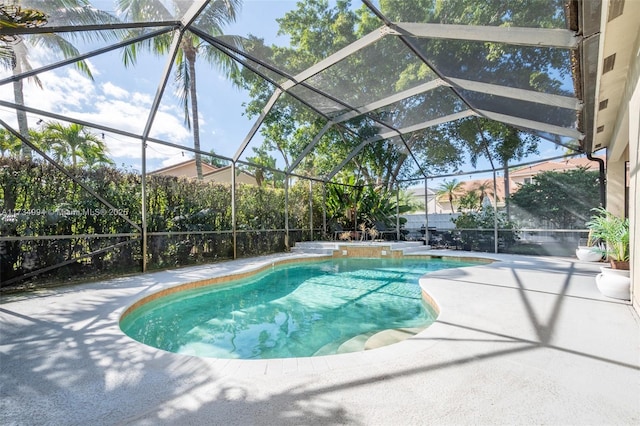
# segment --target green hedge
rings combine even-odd
[[[28,279],[59,281],[68,278],[94,278],[141,270],[141,176],[133,172],[106,167],[93,170],[79,169],[69,170],[82,185],[74,182],[58,169],[47,163],[9,158],[0,158],[0,274],[0,286],[19,284]],[[152,175],[147,177],[147,228],[148,232],[147,257],[149,268],[166,268],[233,258],[233,245],[230,185],[201,182],[191,179]],[[238,228],[237,255],[242,257],[282,251],[284,247],[284,189],[239,185],[236,191],[237,221]],[[297,182],[289,192],[289,229],[309,229],[309,195],[308,182]],[[321,185],[314,185],[314,227],[319,228],[322,222]],[[81,186],[87,186],[114,207],[108,207]],[[55,238],[55,236],[76,236],[71,238]],[[168,232],[172,235],[157,235]]]

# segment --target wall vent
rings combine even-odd
[[[615,60],[616,54],[614,53],[604,59],[603,68],[603,74],[612,70],[613,70],[615,64]]]
[[[605,99],[599,103],[599,110],[603,110],[607,108],[608,104],[608,99]]]
[[[623,14],[624,4],[625,4],[625,0],[610,0],[608,17],[608,21],[610,21]]]
[[[598,127],[597,128],[597,133],[602,133],[604,130],[605,126],[603,125]]]

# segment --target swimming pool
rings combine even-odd
[[[418,281],[425,273],[442,269],[474,265],[478,263],[455,259],[405,258],[396,259],[337,259],[272,266],[269,270],[223,284],[182,291],[150,301],[125,314],[120,323],[122,330],[131,337],[145,344],[167,351],[205,357],[251,359],[261,359],[315,356],[363,350],[368,339],[380,332],[391,329],[423,329],[432,323],[436,316],[430,305],[423,300]]]

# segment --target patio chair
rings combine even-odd
[[[334,235],[334,240],[338,240],[340,235],[341,234],[345,231],[339,223],[335,223],[331,225]]]
[[[390,235],[394,237],[391,239],[395,239],[397,233],[395,229],[390,229],[384,224],[385,223],[380,221],[376,221],[374,225],[379,234],[379,235],[382,239],[386,239],[385,236]]]

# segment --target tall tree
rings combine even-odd
[[[47,22],[47,16],[42,12],[38,10],[20,7],[19,5],[2,3],[0,6],[0,28],[33,28],[45,25]],[[6,68],[10,70],[14,69],[17,63],[17,59],[13,44],[19,41],[19,37],[14,35],[0,34],[0,63]]]
[[[511,201],[517,208],[513,216],[532,221],[537,226],[551,227],[561,229],[584,228],[585,223],[590,217],[593,209],[599,205],[599,175],[597,171],[591,171],[585,168],[580,168],[563,172],[550,171],[537,174],[532,183],[523,185],[511,197]]]
[[[80,165],[89,167],[93,167],[99,165],[114,165],[113,161],[108,158],[106,145],[103,140],[96,135],[87,130],[84,126],[73,123],[67,126],[57,122],[46,124],[44,132],[44,141],[48,150],[53,153],[55,159],[62,162],[69,163],[74,168]]]
[[[212,149],[208,152],[212,155],[203,158],[202,161],[208,164],[217,168],[221,168],[225,167],[229,165],[229,162],[216,156],[216,153],[214,149]]]
[[[183,108],[185,123],[193,131],[193,144],[196,151],[201,150],[196,79],[196,61],[199,56],[209,63],[218,66],[224,73],[231,74],[236,64],[219,50],[187,30],[182,34],[178,53],[175,58],[175,81]],[[185,2],[178,0],[166,1],[118,0],[118,8],[128,20],[157,20],[161,18],[182,17],[191,6],[191,2]],[[241,0],[212,0],[198,16],[194,23],[198,28],[213,36],[222,35],[224,26],[235,21],[237,13],[241,4]],[[134,64],[137,59],[138,47],[148,50],[158,55],[163,55],[167,53],[171,45],[171,35],[167,34],[131,46],[125,50],[124,61],[126,66]],[[200,152],[195,153],[197,175],[198,179],[202,179],[202,160]],[[230,40],[238,44],[238,38]]]
[[[349,1],[338,1],[331,5],[327,0],[313,0],[297,3],[297,7],[278,20],[280,34],[289,36],[290,47],[265,46],[259,38],[251,37],[252,45],[247,48],[248,52],[293,74],[309,67],[375,29],[380,23],[362,19],[365,9],[353,10]],[[260,130],[264,139],[263,147],[268,151],[280,151],[286,165],[299,156],[305,148],[326,124],[326,119],[292,97],[286,94],[281,96],[275,106],[265,118]],[[365,104],[377,96],[383,96],[379,91],[396,85],[395,69],[399,66],[393,61],[378,61],[364,64],[357,54],[342,61],[311,79],[310,84],[338,97],[348,95],[354,105]],[[307,174],[323,175],[329,173],[354,149],[377,133],[379,124],[367,117],[344,121],[327,131],[316,147],[299,167]],[[398,176],[402,176],[407,168],[402,166],[406,155],[398,144],[387,141],[378,141],[368,145],[346,167],[347,173],[359,172],[367,183],[386,182],[390,188]],[[260,114],[264,105],[275,89],[247,69],[237,76],[240,83],[250,92],[253,100],[246,105],[247,116],[252,117]],[[309,100],[321,110],[331,109],[331,115],[339,106],[328,98],[306,91],[295,91],[302,99]],[[376,50],[368,53],[367,58],[384,57],[393,50],[391,43],[383,41],[376,45]],[[357,89],[340,92],[344,87]],[[366,94],[362,87],[367,87]]]
[[[562,49],[526,48],[504,44],[422,38],[411,40],[441,74],[495,84],[495,75],[499,74],[504,84],[525,89],[564,94],[560,78],[566,70],[562,67],[568,53]],[[250,52],[292,74],[302,71],[382,24],[366,7],[354,10],[348,1],[337,1],[331,8],[327,0],[311,0],[297,3],[297,8],[278,20],[281,34],[289,36],[291,47],[264,46],[254,37],[254,49]],[[437,78],[437,74],[425,63],[416,58],[408,59],[396,37],[388,36],[310,78],[305,82],[354,106],[364,105],[397,92]],[[533,0],[524,8],[520,2],[488,1],[488,5],[472,0],[445,2],[438,0],[381,0],[378,7],[391,21],[554,28],[563,26],[561,0]],[[396,140],[372,144],[345,166],[348,172],[358,169],[366,180],[392,182],[400,176],[410,176],[410,158],[403,149],[403,143],[409,145],[423,168],[431,175],[458,170],[468,146],[468,142],[457,134],[459,122],[449,122],[434,128],[416,131],[404,136],[404,141]],[[359,117],[333,126],[338,130],[327,132],[309,157],[313,158],[316,171],[322,174],[322,165],[332,167],[370,136],[369,128],[378,131],[381,123],[399,129],[469,108],[469,104],[493,101],[476,95],[465,101],[433,89],[368,113],[369,117]],[[324,124],[323,119],[282,96],[261,127],[266,149],[288,152],[290,156],[296,157]],[[503,124],[501,128],[496,125],[493,133],[485,132],[485,136],[496,136],[500,141],[489,141],[505,147],[494,147],[499,159],[506,168],[509,161],[519,156],[517,144],[529,142]],[[274,88],[247,71],[243,76],[243,83],[254,99],[247,106],[247,115],[254,116],[260,113]],[[295,91],[322,111],[326,109],[337,115],[339,106],[317,94]],[[307,139],[299,138],[301,132]]]
[[[510,219],[509,200],[509,162],[522,159],[527,156],[538,152],[538,144],[540,140],[537,136],[524,132],[502,123],[486,119],[474,117],[457,122],[458,136],[467,143],[470,155],[470,160],[474,168],[480,156],[488,158],[493,162],[497,161],[502,166],[504,179],[506,211],[507,219]]]
[[[5,11],[13,9],[21,12],[13,14],[14,22],[32,22],[28,26],[40,26],[47,22],[43,17],[59,25],[79,25],[112,23],[118,21],[115,17],[108,13],[94,8],[88,0],[28,0],[29,14],[25,14],[25,9],[20,8],[21,0],[16,0],[11,6],[3,6]],[[72,58],[79,55],[79,51],[72,43],[73,39],[81,38],[88,40],[104,39],[109,41],[117,36],[116,32],[109,30],[95,31],[33,34],[21,36],[16,36],[11,45],[10,55],[13,74],[18,75],[33,68],[28,58],[30,46],[38,46],[47,48],[50,52],[62,54],[64,58]],[[29,129],[26,111],[16,110],[19,132],[27,138],[29,134]],[[15,102],[19,105],[24,105],[24,91],[23,80],[19,79],[13,82]],[[75,63],[76,68],[92,79],[91,72],[87,63],[82,60]],[[31,151],[25,144],[22,149],[23,157],[31,157]],[[40,80],[35,76],[33,80],[42,88]],[[4,14],[3,19],[11,15]]]
[[[258,186],[262,186],[265,183],[269,183],[274,187],[284,187],[284,175],[281,174],[277,175],[272,170],[276,168],[276,159],[268,153],[268,151],[262,146],[253,148],[255,155],[247,158],[247,161],[257,166],[244,167],[248,172],[253,173],[256,179]]]
[[[493,196],[494,192],[493,181],[489,180],[485,180],[479,182],[474,185],[474,190],[477,191],[479,199],[479,205],[483,205],[485,198]]]
[[[439,186],[436,192],[436,196],[438,200],[448,200],[452,213],[455,212],[453,202],[456,198],[460,196],[462,191],[462,182],[460,182],[456,179],[452,179],[451,181],[444,180]]]

